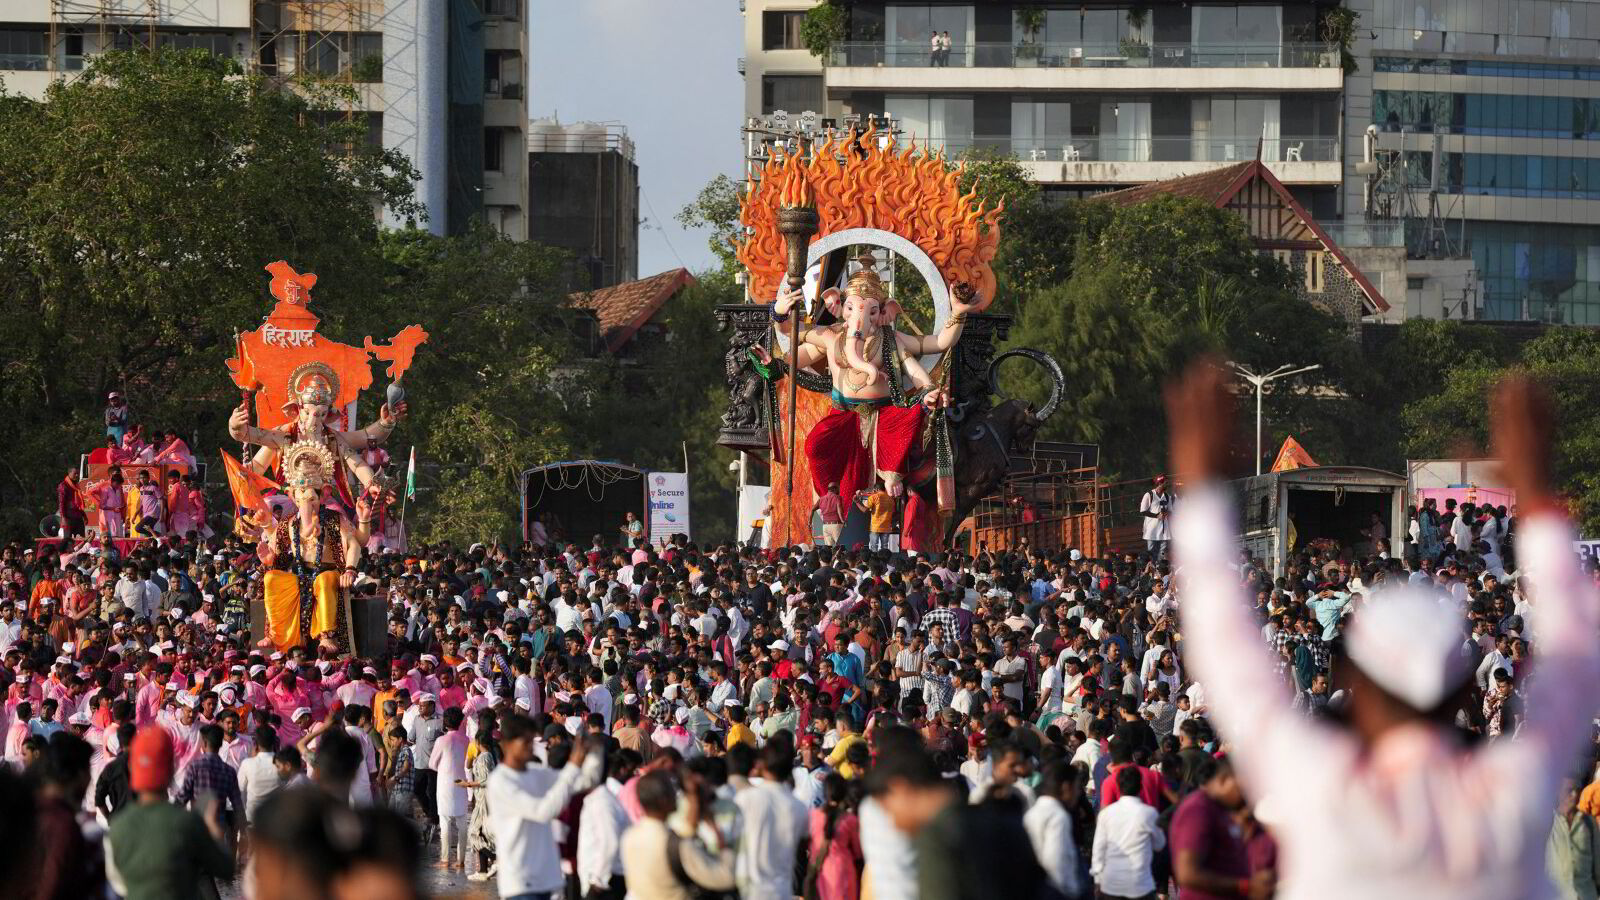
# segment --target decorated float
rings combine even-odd
[[[901,549],[927,552],[945,547],[960,524],[1006,477],[1011,453],[1028,449],[1040,425],[1057,407],[1064,379],[1054,360],[1035,350],[1015,349],[996,355],[995,342],[1004,338],[1010,318],[987,313],[997,285],[990,265],[999,242],[1001,207],[988,208],[960,188],[961,169],[913,143],[903,148],[871,124],[833,133],[802,148],[782,141],[755,171],[740,204],[745,236],[737,247],[752,303],[718,307],[719,322],[731,336],[725,364],[729,399],[719,440],[724,445],[771,461],[769,543],[811,543],[818,498],[833,485],[846,504],[879,489],[898,500]],[[1044,366],[1053,381],[1050,399],[1038,410],[1017,399],[995,402],[996,366],[1014,355]],[[890,282],[908,266],[923,280],[932,309],[932,325],[921,335],[902,320],[901,298],[911,289]]]
[[[404,548],[404,535],[388,512],[393,502],[393,479],[383,471],[389,456],[383,448],[407,410],[400,379],[428,334],[416,324],[405,328],[383,345],[365,337],[358,347],[324,337],[309,302],[318,277],[280,261],[267,265],[275,306],[257,329],[239,335],[228,369],[243,398],[229,419],[229,434],[243,446],[240,458],[222,454],[239,515],[236,530],[254,541],[267,568],[260,602],[252,605],[252,625],[264,648],[321,647],[341,653],[368,650],[363,639],[382,641],[382,601],[374,600],[352,607],[350,590],[362,549]],[[373,385],[371,358],[386,362],[389,385],[374,423],[355,429],[359,393]]]

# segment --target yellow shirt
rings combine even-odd
[[[757,740],[752,730],[743,723],[737,723],[730,727],[726,739],[725,749],[730,749],[737,744],[743,743],[753,748],[757,747]]]
[[[847,755],[851,746],[865,742],[863,737],[857,734],[851,734],[841,738],[825,761],[846,779],[853,779],[858,778],[863,774],[862,770],[847,761]]]
[[[866,497],[863,504],[870,515],[870,523],[869,528],[872,533],[883,534],[893,532],[893,516],[895,509],[895,500],[885,492],[876,492]]]

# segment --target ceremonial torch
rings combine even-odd
[[[819,227],[819,217],[801,163],[792,161],[780,192],[780,207],[777,213],[777,229],[784,239],[786,248],[786,280],[788,289],[795,290],[803,287],[807,265],[807,247]],[[791,311],[789,326],[789,396],[787,449],[787,493],[789,509],[785,531],[787,544],[792,545],[794,513],[793,499],[795,463],[799,320],[804,310],[798,303]]]

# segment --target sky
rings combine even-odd
[[[743,115],[743,81],[736,64],[743,51],[743,19],[736,0],[530,0],[530,119],[558,116],[562,123],[589,121],[624,125],[635,144],[640,181],[639,277],[646,277],[681,266],[697,272],[715,265],[704,231],[685,231],[673,218],[718,173],[737,175],[741,165],[740,127]]]

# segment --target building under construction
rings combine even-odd
[[[147,48],[201,49],[237,60],[245,71],[292,87],[300,79],[317,78],[348,85],[343,114],[366,122],[371,143],[402,152],[419,170],[418,199],[428,212],[427,227],[436,233],[456,233],[481,220],[516,240],[527,238],[528,185],[526,123],[527,29],[523,0],[58,0],[8,0],[0,5],[0,73],[9,92],[41,98],[52,81],[77,77],[92,57],[108,51]]]

